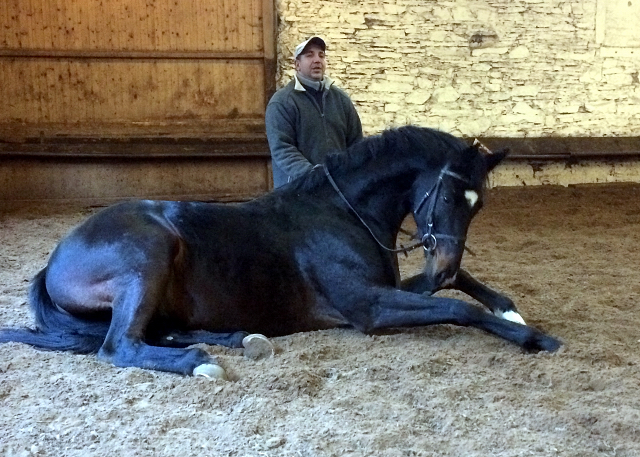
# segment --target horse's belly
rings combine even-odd
[[[195,299],[191,297],[183,297],[180,301],[190,309],[191,313],[188,317],[183,314],[181,318],[186,318],[185,325],[190,329],[199,329],[211,331],[246,331],[252,333],[260,333],[270,336],[279,336],[299,332],[342,327],[349,325],[348,321],[337,311],[314,297],[310,297],[308,293],[302,293],[279,297],[275,294],[238,295],[214,294],[204,299]],[[180,310],[175,309],[176,317],[181,314]]]

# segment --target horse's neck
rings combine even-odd
[[[348,175],[338,177],[338,186],[342,188],[344,196],[358,214],[369,224],[375,226],[377,230],[383,232],[379,236],[385,236],[393,242],[402,222],[410,211],[410,204],[412,181],[411,177],[412,173],[409,169],[403,173],[395,173],[390,169],[381,169],[374,174],[363,170],[358,170]]]

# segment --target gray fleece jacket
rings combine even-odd
[[[290,83],[275,93],[267,105],[265,118],[268,143],[271,151],[274,187],[278,187],[306,172],[323,161],[329,153],[343,151],[363,137],[361,121],[348,95],[342,90],[335,86],[330,78],[326,77],[323,82],[325,86],[322,95],[322,108],[295,76]]]

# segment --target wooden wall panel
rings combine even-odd
[[[247,158],[240,160],[233,158],[205,158],[195,159],[188,157],[160,161],[139,159],[126,161],[112,160],[87,161],[32,158],[15,158],[0,162],[0,214],[5,207],[19,206],[31,201],[71,201],[89,204],[107,204],[129,198],[143,198],[185,200],[242,200],[258,196],[268,190],[271,180],[268,165],[263,158]]]
[[[273,0],[201,0],[196,2],[168,0],[2,0],[0,7],[0,140],[19,141],[33,137],[44,138],[53,136],[108,137],[170,137],[227,138],[264,136],[264,108],[275,87],[275,46]]]
[[[3,26],[0,30],[0,47],[10,49],[87,50],[136,50],[140,51],[159,50],[188,51],[260,51],[264,49],[263,35],[262,0],[206,0],[192,1],[160,0],[3,0],[0,5],[0,19]]]
[[[0,66],[0,77],[4,82],[0,87],[0,123],[69,124],[86,123],[88,130],[95,130],[97,125],[118,123],[127,124],[166,126],[193,123],[194,129],[199,125],[206,129],[217,120],[263,122],[264,110],[264,73],[262,63],[249,60],[114,60],[108,59],[88,60],[13,58],[5,61]]]
[[[271,182],[264,124],[264,108],[275,87],[276,57],[274,0],[0,0],[0,190],[0,206],[21,200],[56,200],[111,201],[132,197],[193,198],[246,198],[268,190]]]

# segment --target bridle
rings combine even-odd
[[[458,243],[464,243],[467,237],[459,237],[452,235],[441,233],[433,233],[433,219],[438,192],[439,192],[445,175],[455,178],[469,184],[468,180],[459,174],[450,170],[447,164],[441,171],[436,181],[430,190],[426,192],[413,212],[415,217],[427,201],[429,201],[427,216],[427,231],[423,236],[420,243],[422,244],[426,252],[431,253],[437,248],[437,239],[440,238],[450,239]]]
[[[449,176],[467,183],[470,183],[466,178],[450,170],[447,165],[441,170],[436,181],[433,185],[424,195],[416,207],[413,211],[415,217],[422,208],[428,202],[427,224],[428,230],[422,237],[421,241],[406,247],[403,246],[396,249],[390,248],[381,243],[368,225],[349,202],[336,183],[326,165],[322,165],[325,174],[334,189],[348,207],[356,216],[369,232],[380,247],[389,252],[396,253],[407,253],[417,248],[422,246],[427,253],[431,253],[436,249],[438,238],[451,239],[459,243],[464,243],[467,237],[457,237],[453,235],[438,233],[433,233],[433,218],[438,194],[442,186],[443,176]]]

